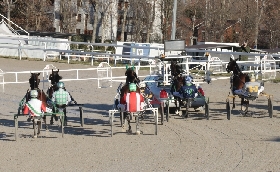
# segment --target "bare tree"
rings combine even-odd
[[[163,41],[169,38],[171,34],[170,31],[170,29],[172,17],[173,1],[169,0],[159,0],[160,12],[161,24],[161,28],[163,37]]]
[[[77,22],[76,16],[77,16],[77,7],[73,0],[60,0],[60,20],[61,32],[64,33],[71,33],[75,32],[75,30]]]
[[[15,9],[14,8],[14,4],[18,1],[16,0],[2,0],[0,3],[3,8],[4,6],[4,12],[5,10],[7,14],[8,24],[11,25],[9,21],[11,20],[11,10]]]
[[[128,1],[125,1],[123,0],[122,5],[122,14],[123,14],[121,19],[122,19],[121,35],[121,41],[124,42],[124,35],[126,24],[127,14],[129,5]]]

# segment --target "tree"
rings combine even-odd
[[[168,39],[168,41],[171,35],[170,30],[170,29],[172,17],[173,1],[169,0],[159,0],[159,2],[158,2],[160,7],[159,11],[160,13],[161,25],[161,29],[163,37],[163,41]]]
[[[126,41],[124,39],[124,35],[126,23],[127,15],[129,4],[127,1],[123,1],[121,7],[122,7],[121,11],[122,9],[122,15],[123,13],[121,20],[122,20],[121,35],[121,40],[122,42]]]

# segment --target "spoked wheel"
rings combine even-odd
[[[227,119],[230,120],[230,118],[231,112],[229,99],[227,99],[226,102],[226,107],[227,115]]]
[[[251,117],[252,116],[252,112],[251,114],[248,109],[249,107],[249,100],[247,100],[241,99],[241,114],[245,117]],[[245,110],[242,110],[242,106],[246,107],[245,108]]]
[[[272,118],[273,116],[273,106],[272,102],[271,97],[269,97],[268,102],[268,109],[269,117]]]
[[[189,100],[188,98],[186,101],[185,109],[186,108],[185,112],[185,116],[183,117],[188,118],[189,116],[189,110],[191,102],[190,98]]]
[[[205,102],[205,116],[208,121],[209,119],[209,98],[207,98],[207,100]]]

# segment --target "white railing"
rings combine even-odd
[[[29,77],[26,77],[26,74],[35,73],[43,73],[42,77],[44,78],[39,82],[43,82],[43,89],[45,89],[44,83],[46,82],[49,83],[48,77],[50,72],[52,72],[51,67],[54,67],[50,65],[50,69],[44,68],[46,69],[41,70],[13,72],[3,72],[0,68],[0,77],[2,76],[3,79],[2,82],[0,82],[3,86],[3,93],[4,91],[4,86],[7,84],[19,84],[28,83],[29,81]],[[59,72],[61,76],[68,76],[63,74],[64,73],[69,73],[71,72],[77,74],[71,78],[67,78],[63,77],[64,78],[60,81],[77,81],[94,80],[98,80],[98,76],[96,77],[81,77],[81,72],[84,71],[90,71],[88,72],[93,74],[92,75],[97,72],[98,68],[87,68],[83,69],[69,69],[61,70],[60,68]],[[112,75],[112,81],[117,82],[124,82],[126,77],[127,76],[117,76],[113,77]],[[125,69],[125,67],[111,67],[112,70],[117,69]],[[9,75],[10,81],[5,81],[4,76],[6,76]],[[147,76],[138,76],[139,78],[143,78]],[[139,66],[142,67],[152,67],[150,66]],[[21,75],[25,75],[24,79],[22,78],[23,76]],[[137,70],[139,69],[141,68],[137,68]],[[89,76],[91,75],[86,74]]]

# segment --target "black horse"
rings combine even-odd
[[[126,70],[127,69],[125,73],[126,77],[126,83],[125,85],[121,87],[120,92],[120,101],[124,96],[124,95],[130,92],[129,89],[129,85],[130,83],[134,83],[138,85],[140,83],[140,79],[137,76],[137,75],[134,70],[134,67],[128,68],[127,66]],[[123,112],[123,118],[127,120],[128,121],[129,129],[127,130],[131,131],[130,119],[128,113],[129,112]],[[140,88],[138,86],[136,92],[140,94],[141,94]],[[116,106],[120,102],[115,102]],[[121,124],[123,125],[123,122],[121,118]],[[120,87],[122,84],[121,82],[121,84]],[[121,126],[123,127],[125,126]]]
[[[56,71],[55,72],[52,68],[52,73],[50,74],[49,79],[51,82],[51,86],[48,88],[47,93],[49,98],[52,98],[53,91],[54,93],[58,88],[57,89],[57,84],[62,78],[59,74],[59,69]]]
[[[48,89],[47,94],[48,92],[48,96],[51,100],[53,96],[53,93],[58,90],[57,84],[62,78],[63,77],[59,75],[59,69],[55,71],[53,69],[52,72],[49,77],[50,82],[51,80],[51,85]],[[68,105],[64,105],[60,107],[57,106],[56,108],[62,108],[65,116],[64,119],[64,123],[67,124],[66,107]],[[54,117],[56,121],[57,119],[57,118],[54,114],[51,118],[50,123],[53,124],[53,119]],[[74,99],[70,93],[69,92],[71,99],[71,101],[75,102],[76,105],[77,103]],[[63,89],[66,91],[66,90],[65,86]],[[55,108],[53,108],[53,111],[55,111]]]
[[[46,107],[50,108],[51,107],[47,105],[49,104],[47,103],[49,99],[48,98],[44,91],[39,89],[39,85],[40,81],[39,77],[40,73],[31,73],[30,79],[29,80],[30,90],[28,89],[25,96],[21,102],[21,105],[23,109],[24,102],[28,102],[31,98],[30,93],[31,90],[36,90],[38,93],[37,99],[41,100],[43,105]],[[40,134],[41,124],[41,120],[40,120],[36,123],[34,118],[32,117],[33,118],[28,118],[28,121],[31,121],[32,119],[34,131],[34,137],[35,137]],[[45,124],[46,124],[46,119],[46,117],[43,117],[43,120]],[[38,126],[38,132],[36,135],[36,131],[35,131]],[[46,125],[45,126],[46,131],[48,129],[47,125]]]

